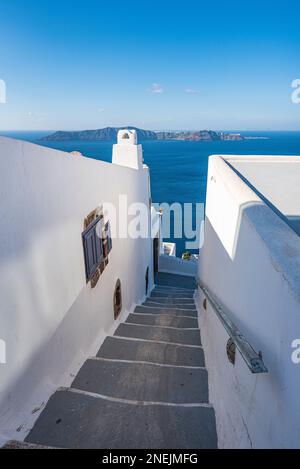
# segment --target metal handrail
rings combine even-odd
[[[236,346],[245,362],[252,373],[264,373],[269,372],[265,365],[263,361],[261,352],[256,352],[236,326],[231,320],[226,313],[219,304],[207,287],[206,287],[198,280],[197,282],[199,287],[214,310],[226,331]]]

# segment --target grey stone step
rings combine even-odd
[[[142,324],[147,325],[168,326],[180,328],[198,328],[198,322],[197,318],[180,317],[168,314],[153,315],[145,314],[139,314],[131,313],[127,318],[125,322],[127,323]]]
[[[147,299],[142,305],[146,306],[157,307],[165,308],[180,309],[190,309],[195,310],[195,304],[193,303],[184,303],[164,302],[166,301],[161,302],[159,299],[155,298],[151,299]]]
[[[42,445],[38,445],[33,443],[23,442],[25,441],[9,440],[5,445],[0,448],[3,449],[58,449],[53,447]]]
[[[168,328],[157,326],[150,326],[136,325],[125,323],[121,323],[116,330],[114,335],[123,337],[136,338],[148,340],[159,341],[170,343],[183,344],[188,345],[199,346],[201,345],[200,336],[200,330],[184,330]]]
[[[193,297],[195,293],[195,291],[193,290],[183,290],[185,289],[180,290],[176,289],[170,290],[170,288],[169,287],[165,288],[167,289],[155,288],[150,292],[158,294],[159,293],[165,295],[173,295],[178,296],[176,295],[181,295],[186,296],[187,294],[189,298],[191,296]]]
[[[170,344],[141,340],[142,341],[137,340],[123,339],[115,337],[106,337],[97,355],[99,357],[122,360],[125,359],[135,361],[143,361],[160,364],[184,366],[198,366],[205,367],[204,353],[202,348],[188,347],[181,345]]]
[[[217,440],[214,411],[212,407],[200,405],[196,406],[140,405],[114,401],[98,398],[68,390],[59,390],[52,396],[25,441],[38,444],[64,448],[85,448],[136,449],[140,448],[171,449],[175,448],[186,449],[217,448]]]
[[[172,367],[149,363],[110,361],[106,359],[89,359],[84,364],[79,371],[70,387],[98,394],[108,397],[113,397],[119,399],[132,400],[141,402],[188,403],[208,403],[208,387],[207,370],[204,368],[197,368]]]
[[[181,298],[165,297],[159,296],[161,297],[154,296],[156,297],[151,297],[145,301],[147,301],[156,302],[162,304],[166,304],[171,306],[173,305],[177,306],[178,305],[183,305],[187,304],[188,305],[193,305],[195,308],[195,303],[193,298]]]
[[[156,298],[156,297],[168,299],[176,299],[174,300],[181,299],[189,299],[193,300],[194,294],[192,293],[172,293],[168,292],[153,291],[152,293],[151,291],[150,297]]]
[[[155,282],[156,285],[160,285],[178,287],[182,287],[190,289],[195,289],[196,287],[196,282],[194,277],[179,275],[160,272],[159,271],[156,275]]]
[[[147,304],[149,305],[143,304],[145,305],[137,306],[134,311],[135,312],[141,314],[145,313],[148,314],[166,314],[178,317],[183,316],[198,317],[198,314],[196,309],[180,309],[170,308],[162,306],[161,308],[159,304],[152,303],[152,305]]]
[[[155,285],[152,291],[160,291],[167,292],[182,293],[180,292],[189,293],[194,293],[195,291],[195,289],[184,288],[178,287],[159,285]]]

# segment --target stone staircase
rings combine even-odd
[[[32,444],[64,448],[104,448],[109,449],[128,448],[217,448],[217,440],[214,411],[208,400],[208,381],[193,295],[195,287],[194,280],[190,277],[159,273],[157,279],[156,286],[145,303],[137,307],[124,323],[119,325],[114,335],[106,338],[96,357],[87,360],[79,371],[70,388],[60,388],[52,396],[25,441]]]

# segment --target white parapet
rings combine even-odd
[[[142,146],[137,144],[137,135],[136,130],[129,130],[125,129],[118,131],[117,141],[118,143],[113,145],[113,152],[112,163],[132,168],[138,170],[143,170],[143,161]]]
[[[162,272],[189,276],[196,277],[197,271],[197,262],[194,262],[181,259],[175,256],[170,255],[166,254],[161,254],[159,257],[159,271]]]
[[[202,285],[207,287],[256,351],[261,351],[268,373],[252,374],[237,350],[234,366],[228,359],[226,351],[229,335],[200,290],[198,297],[202,341],[209,378],[210,401],[215,407],[219,448],[297,448],[300,444],[300,403],[299,399],[300,375],[297,346],[300,341],[300,243],[298,228],[300,213],[299,195],[300,157],[282,156],[210,156],[208,168],[204,244],[200,250],[198,274]]]
[[[163,242],[163,254],[165,254],[171,256],[176,256],[176,245],[175,243],[167,242]]]

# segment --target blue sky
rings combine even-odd
[[[298,2],[253,1],[249,2],[225,1],[133,1],[129,2],[90,0],[84,2],[48,0],[32,1],[2,0],[0,8],[0,78],[6,81],[7,103],[0,105],[0,130],[81,129],[130,124],[150,129],[194,129],[207,128],[218,129],[285,130],[300,130],[300,106],[291,102],[291,82],[300,77],[300,7]]]

